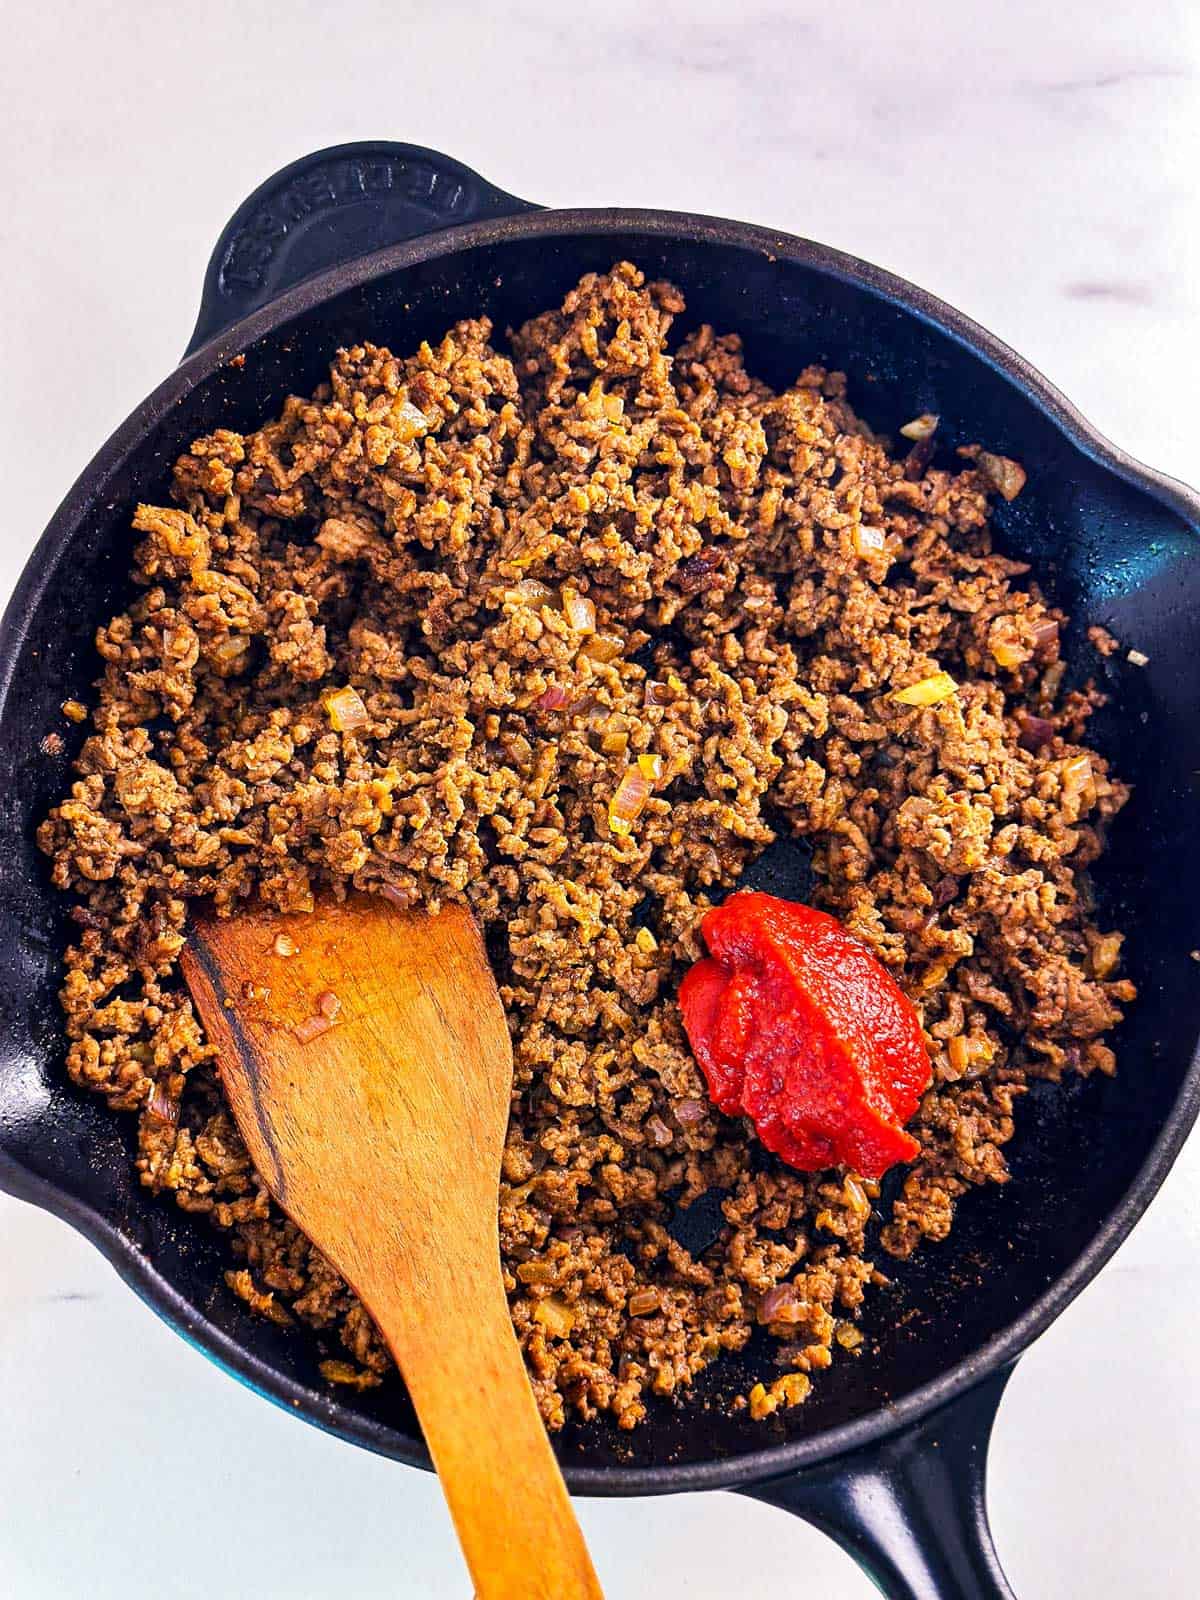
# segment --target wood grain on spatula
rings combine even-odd
[[[419,1416],[480,1600],[596,1600],[601,1592],[540,1417],[511,1324],[500,1271],[497,1228],[498,1175],[511,1091],[512,1053],[503,1010],[477,927],[467,909],[450,905],[438,915],[400,911],[380,899],[361,897],[291,917],[259,909],[198,921],[182,957],[184,974],[211,1041],[231,1108],[253,1160],[279,1204],[326,1255],[363,1301],[395,1356]],[[333,1010],[331,1027],[314,1020]]]

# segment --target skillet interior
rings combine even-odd
[[[89,698],[95,625],[124,603],[131,502],[161,494],[173,458],[193,436],[217,426],[247,427],[273,412],[288,391],[311,391],[336,345],[365,337],[403,349],[486,307],[500,329],[557,300],[581,273],[625,256],[683,286],[690,305],[684,326],[703,319],[746,335],[749,368],[777,386],[817,358],[851,373],[851,398],[867,420],[885,432],[923,409],[940,412],[948,442],[980,441],[1023,460],[1030,485],[995,521],[1010,552],[1031,558],[1042,583],[1075,617],[1067,654],[1111,681],[1116,701],[1093,725],[1093,737],[1136,787],[1098,878],[1114,922],[1130,932],[1126,957],[1143,997],[1119,1036],[1120,1076],[1031,1094],[1020,1109],[1010,1185],[966,1198],[951,1238],[891,1272],[893,1287],[872,1297],[867,1315],[868,1358],[840,1361],[795,1413],[754,1426],[729,1414],[723,1402],[745,1389],[758,1353],[710,1368],[686,1407],[662,1409],[631,1435],[574,1426],[560,1440],[566,1464],[636,1469],[596,1488],[647,1487],[637,1469],[728,1459],[840,1426],[903,1397],[978,1350],[1028,1308],[1087,1246],[1147,1159],[1180,1092],[1197,1040],[1199,842],[1194,822],[1200,731],[1194,680],[1200,655],[1200,573],[1196,529],[1173,507],[1086,453],[1004,373],[927,319],[817,265],[708,238],[639,233],[635,225],[620,233],[510,238],[427,260],[346,290],[261,337],[239,370],[224,364],[163,413],[151,402],[119,458],[70,516],[78,531],[38,593],[0,693],[0,759],[10,776],[0,808],[0,1179],[76,1220],[113,1254],[113,1232],[132,1242],[166,1284],[150,1297],[230,1365],[336,1430],[408,1460],[421,1457],[411,1412],[392,1386],[333,1404],[318,1377],[311,1344],[252,1316],[221,1284],[222,1242],[167,1201],[149,1200],[133,1180],[131,1129],[66,1083],[55,992],[66,921],[31,839],[34,825],[63,790],[68,762],[83,735],[60,716],[64,697]],[[1090,621],[1101,621],[1151,657],[1148,669],[1098,661],[1082,639]],[[39,742],[52,729],[67,737],[67,752],[48,757]]]

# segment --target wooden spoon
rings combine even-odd
[[[466,908],[448,905],[439,915],[400,911],[378,898],[360,897],[293,917],[258,909],[198,922],[182,957],[183,973],[217,1055],[220,1075],[242,1137],[274,1198],[355,1289],[385,1339],[408,1385],[480,1600],[599,1600],[601,1591],[543,1426],[512,1326],[500,1271],[496,1215],[500,1161],[510,1101],[513,1056],[503,1010],[477,927]]]

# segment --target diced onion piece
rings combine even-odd
[[[664,769],[664,763],[661,755],[655,754],[640,754],[637,758],[637,764],[642,773],[649,783],[656,784],[662,780]]]
[[[281,957],[291,957],[298,954],[299,948],[291,936],[284,932],[279,932],[273,941],[272,950],[275,955]]]
[[[523,604],[540,605],[554,602],[554,595],[549,586],[537,579],[527,578],[519,581],[506,592],[506,598],[514,599]]]
[[[1119,959],[1123,938],[1119,932],[1100,936],[1096,938],[1091,949],[1090,962],[1093,974],[1098,979],[1107,979],[1113,972]]]
[[[1134,648],[1127,651],[1127,661],[1136,667],[1143,668],[1149,664],[1150,657],[1138,649]]]
[[[977,468],[986,481],[1007,501],[1015,499],[1026,483],[1027,476],[1023,468],[1015,460],[980,450],[976,459]]]
[[[635,1291],[629,1298],[627,1305],[628,1314],[633,1317],[645,1316],[651,1314],[659,1309],[659,1298],[658,1291],[653,1288],[643,1288]]]
[[[243,635],[230,635],[213,643],[210,653],[211,662],[220,676],[232,676],[244,667],[250,651],[250,639]]]
[[[675,698],[673,692],[667,684],[654,679],[647,679],[644,688],[644,702],[647,706],[652,705],[664,705],[671,704]]]
[[[637,930],[634,942],[639,951],[647,955],[653,954],[658,948],[658,943],[652,931],[646,927],[642,927]]]
[[[609,803],[608,820],[610,831],[621,836],[630,834],[633,823],[642,812],[650,796],[650,786],[648,780],[635,763],[626,768]]]
[[[327,692],[321,699],[332,728],[339,732],[350,732],[365,726],[369,720],[368,712],[359,694],[353,687],[347,686]]]
[[[621,654],[624,648],[624,640],[616,634],[601,632],[596,634],[582,646],[581,653],[594,661],[605,663],[613,660]]]
[[[556,1295],[539,1300],[535,1305],[532,1314],[533,1320],[537,1323],[552,1337],[565,1338],[570,1334],[574,1326],[574,1313],[568,1305]]]
[[[1022,727],[1017,740],[1021,747],[1035,753],[1051,742],[1055,735],[1055,725],[1049,720],[1028,712],[1022,712],[1021,717]]]
[[[331,1021],[338,1015],[341,1009],[340,999],[331,991],[324,991],[317,997],[317,1004],[318,1012],[324,1017]]]
[[[841,1322],[835,1331],[834,1337],[841,1348],[851,1351],[862,1345],[864,1337],[861,1331],[848,1322]]]
[[[308,1043],[323,1034],[335,1025],[332,1019],[318,1013],[303,1020],[293,1025],[292,1032],[301,1043]]]
[[[62,702],[61,710],[70,722],[81,723],[87,718],[87,707],[77,700],[67,700]]]
[[[652,1145],[656,1147],[663,1147],[671,1143],[673,1135],[665,1121],[654,1112],[645,1120],[644,1127]]]
[[[1000,638],[989,643],[990,652],[1000,667],[1007,669],[1015,669],[1029,659],[1028,653],[1019,643],[1011,639]]]
[[[800,1296],[796,1286],[790,1283],[783,1283],[774,1286],[765,1292],[758,1304],[756,1318],[759,1324],[764,1325],[779,1320],[796,1321],[795,1309],[800,1302]]]
[[[854,1176],[847,1174],[843,1182],[843,1190],[849,1205],[856,1216],[860,1218],[867,1216],[870,1211],[870,1204],[860,1183]]]
[[[905,438],[918,442],[928,439],[936,432],[940,420],[938,415],[930,413],[923,413],[901,427],[899,431]]]
[[[1035,648],[1039,653],[1049,652],[1058,642],[1059,632],[1059,622],[1053,618],[1045,617],[1035,623],[1032,630]]]
[[[1093,783],[1093,774],[1090,757],[1086,752],[1068,760],[1064,765],[1062,772],[1062,790],[1065,798],[1081,798]]]
[[[393,413],[392,424],[393,431],[399,436],[402,442],[407,443],[429,431],[428,421],[423,411],[406,399]]]
[[[947,699],[956,693],[958,687],[954,679],[946,672],[940,671],[914,684],[891,692],[888,699],[903,705],[919,707],[931,706]]]
[[[543,711],[555,711],[564,709],[567,705],[570,697],[567,689],[563,685],[551,684],[537,698],[534,703],[535,709]]]
[[[959,1035],[950,1039],[947,1048],[947,1053],[950,1066],[956,1076],[961,1076],[966,1070],[970,1060],[968,1044],[965,1036]]]
[[[705,1103],[699,1099],[685,1098],[675,1103],[674,1112],[676,1119],[683,1125],[691,1125],[704,1119],[707,1109]]]
[[[156,1082],[151,1091],[148,1104],[149,1111],[160,1120],[172,1126],[178,1126],[180,1114],[179,1102],[171,1098],[166,1085]]]
[[[619,730],[604,733],[601,739],[601,749],[603,753],[611,755],[623,754],[627,748],[628,742],[628,736],[627,732]]]
[[[861,556],[878,553],[884,550],[886,545],[886,538],[883,530],[872,526],[860,524],[854,530],[855,545],[857,554]]]
[[[562,606],[564,615],[571,628],[578,633],[591,634],[595,632],[596,616],[594,603],[571,587],[564,587],[562,594]]]
[[[401,910],[407,910],[413,903],[414,897],[411,891],[389,883],[385,883],[379,886],[378,894]]]

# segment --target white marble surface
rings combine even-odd
[[[130,0],[12,7],[0,69],[0,305],[3,317],[1,590],[6,591],[61,494],[103,438],[168,368],[189,334],[207,251],[231,209],[263,176],[308,149],[351,138],[394,136],[445,148],[512,190],[551,203],[660,205],[740,216],[809,234],[894,268],[962,306],[1033,359],[1115,440],[1159,467],[1200,482],[1195,373],[1200,369],[1200,27],[1187,0],[1117,8],[1087,0],[927,3],[682,5],[436,4],[373,0],[337,9],[313,0],[151,8]],[[46,1216],[0,1196],[0,1594],[11,1600],[138,1597],[464,1597],[468,1590],[433,1481],[324,1438],[248,1394],[166,1331],[87,1245]],[[993,1452],[992,1521],[1015,1588],[1026,1597],[1193,1596],[1200,1549],[1194,1487],[1200,1472],[1199,1145],[1194,1140],[1131,1243],[1020,1365],[1001,1414]],[[807,1527],[727,1494],[652,1502],[585,1502],[580,1510],[611,1600],[815,1594],[861,1600],[875,1591],[847,1558]]]

